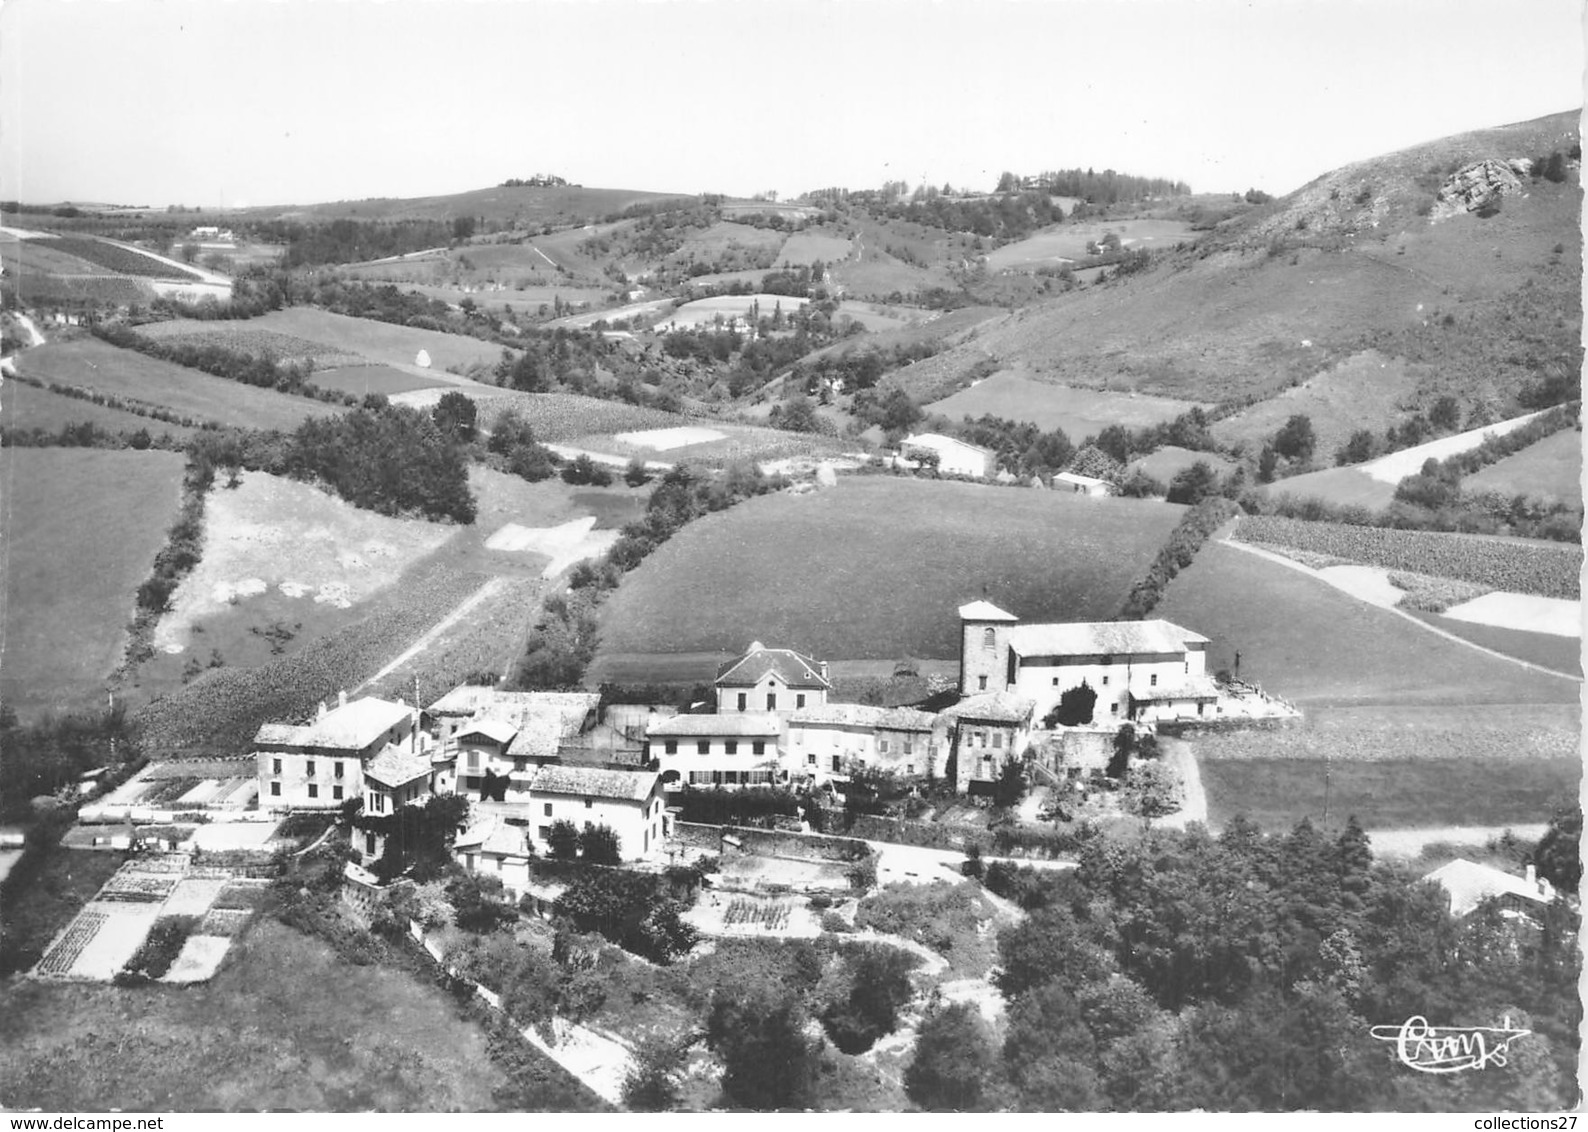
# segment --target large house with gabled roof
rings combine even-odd
[[[419,750],[416,710],[401,703],[366,697],[349,702],[343,692],[335,709],[321,706],[314,721],[302,725],[267,723],[258,728],[252,744],[257,770],[261,808],[274,810],[334,809],[364,793],[365,768],[389,749]]]
[[[832,689],[826,664],[789,649],[767,647],[755,640],[744,654],[724,664],[719,670],[715,682],[718,714],[741,713],[774,713],[784,718],[796,711],[825,704]]]

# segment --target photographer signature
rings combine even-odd
[[[1451,1073],[1493,1065],[1502,1068],[1507,1064],[1507,1048],[1512,1041],[1529,1034],[1529,1030],[1513,1028],[1507,1015],[1500,1027],[1479,1027],[1431,1026],[1423,1016],[1413,1016],[1400,1025],[1374,1025],[1369,1032],[1375,1039],[1395,1043],[1399,1060],[1411,1069],[1427,1073]]]

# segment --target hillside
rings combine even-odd
[[[1576,150],[1576,115],[1559,114],[1531,122],[1459,135],[1341,168],[1274,202],[1224,221],[1189,249],[1156,253],[1148,269],[1040,302],[923,366],[911,391],[939,395],[989,355],[1005,365],[1018,362],[1033,379],[1203,401],[1261,402],[1312,378],[1323,383],[1315,398],[1328,401],[1333,374],[1355,383],[1364,367],[1350,362],[1376,350],[1396,383],[1390,402],[1406,411],[1451,392],[1467,410],[1478,404],[1503,409],[1524,383],[1553,372],[1577,372],[1581,300],[1578,161],[1565,161],[1561,181],[1511,174],[1499,203],[1477,212],[1459,207],[1453,175],[1484,159],[1501,164]],[[1369,398],[1357,419],[1344,418],[1333,427],[1384,427],[1382,399]]]
[[[491,221],[512,221],[532,224],[588,222],[638,205],[684,199],[689,194],[567,186],[498,186],[458,193],[414,198],[378,198],[299,205],[261,206],[240,211],[247,218],[325,221],[346,218],[361,220],[448,220],[465,215]]]

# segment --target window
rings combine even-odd
[[[1191,666],[1190,663],[1189,658],[1187,658],[1184,663],[1184,670],[1185,674],[1189,675]]]
[[[736,700],[737,704],[737,708],[740,712],[747,710],[747,694],[742,692],[737,694]]]
[[[342,800],[344,795],[342,785],[335,785],[333,788],[333,794],[332,796],[334,800]]]
[[[1205,704],[1201,702],[1198,702],[1197,707],[1197,713],[1199,717],[1204,715]]]
[[[841,771],[841,757],[836,755],[832,757],[832,770],[835,774]]]
[[[281,792],[281,786],[280,782],[270,782],[270,792],[272,796],[280,796]]]
[[[466,861],[466,869],[471,872],[475,871],[476,867],[476,855],[471,853],[465,855]]]
[[[376,852],[376,835],[371,832],[366,832],[365,837],[365,854],[368,856],[374,856]]]
[[[1058,676],[1053,677],[1051,682],[1052,686],[1058,686],[1059,682]]]
[[[308,785],[308,797],[312,799],[318,798],[318,786],[312,783]]]
[[[1119,710],[1119,705],[1117,701],[1110,704],[1110,714],[1117,717]]]
[[[905,772],[908,775],[914,775],[916,772],[915,763],[911,763],[906,765]]]
[[[340,761],[333,762],[333,774],[336,779],[342,779],[344,776],[344,763]]]
[[[903,739],[903,751],[905,755],[909,755],[913,754],[913,746],[914,742],[913,737],[907,736]]]
[[[538,834],[539,838],[542,842],[549,840],[549,836],[550,826],[543,825],[539,827]]]
[[[727,740],[725,743],[725,750],[728,755],[733,755],[737,753],[738,745],[737,740]]]
[[[766,696],[766,710],[771,711],[776,709],[776,694],[770,691]]]
[[[806,705],[806,695],[802,693],[796,695],[796,709],[803,709]]]
[[[813,752],[807,755],[807,765],[815,766],[817,762],[817,757]]]
[[[467,768],[472,771],[478,771],[480,768],[480,752],[476,750],[470,750],[468,753],[467,764]]]
[[[547,817],[551,817],[553,813],[553,807],[552,803],[545,803],[543,807],[543,816]]]
[[[996,637],[995,630],[991,627],[986,627],[983,632],[982,648],[989,651],[996,649]]]
[[[699,740],[697,743],[697,753],[702,755],[709,754],[710,750],[710,740]]]
[[[755,755],[763,755],[765,752],[765,740],[757,740],[752,742],[752,753]]]
[[[1003,745],[1003,733],[1000,731],[994,731],[992,734],[992,747],[995,749],[1001,749]]]
[[[667,754],[677,754],[677,741],[670,739],[665,741],[664,746],[664,752]]]
[[[879,738],[878,743],[878,748],[880,753],[885,754],[889,753],[889,740],[886,738]]]
[[[1101,680],[1102,686],[1108,686],[1110,678],[1108,674],[1104,674]]]
[[[279,757],[272,760],[272,773],[279,774],[282,772],[282,761]]]
[[[587,810],[593,807],[593,800],[588,797],[584,799],[584,805]]]
[[[1152,674],[1150,677],[1150,686],[1157,686],[1158,682],[1158,678],[1157,674]]]
[[[307,776],[312,777],[316,774],[316,765],[314,760],[308,760],[306,763],[306,772]]]
[[[987,690],[987,676],[982,675],[978,677],[978,690],[983,691]]]

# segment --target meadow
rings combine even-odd
[[[659,449],[633,437],[631,432],[615,435],[611,433],[577,437],[568,442],[571,446],[604,454],[670,463],[696,461],[718,465],[737,460],[773,461],[785,458],[834,455],[853,448],[836,438],[813,434],[792,433],[776,429],[701,420],[692,423],[722,434],[722,439],[707,439],[679,447]]]
[[[570,442],[579,437],[695,424],[691,418],[659,410],[567,393],[526,393],[503,390],[478,401],[481,428],[488,430],[497,416],[510,409],[531,425],[537,441]]]
[[[1015,372],[1003,371],[925,407],[955,420],[965,416],[978,417],[986,414],[1033,423],[1046,430],[1061,428],[1077,444],[1112,424],[1136,429],[1167,421],[1192,408],[1195,403],[1112,391],[1084,389],[1030,378]]]
[[[174,319],[140,325],[135,329],[139,335],[162,343],[169,342],[195,346],[211,346],[270,358],[274,361],[307,361],[316,369],[362,363],[359,355],[316,341],[264,328],[251,321]]]
[[[1464,478],[1461,486],[1468,491],[1495,491],[1509,496],[1519,494],[1559,501],[1581,508],[1583,500],[1581,481],[1583,458],[1583,432],[1568,428],[1557,432]]]
[[[26,718],[43,710],[60,711],[103,706],[105,683],[120,662],[136,596],[178,511],[183,465],[182,456],[169,452],[72,449],[6,449],[0,459],[3,463],[7,547],[3,608],[4,665],[0,672],[0,700]]]
[[[1574,680],[1540,674],[1415,628],[1397,613],[1355,599],[1320,579],[1222,543],[1209,542],[1171,584],[1153,613],[1209,636],[1208,669],[1234,668],[1235,652],[1240,652],[1240,676],[1304,707],[1388,704],[1576,704],[1582,686]]]
[[[496,1108],[492,1093],[508,1082],[488,1053],[485,1033],[463,1018],[447,993],[407,971],[350,965],[322,942],[266,918],[234,944],[218,975],[209,983],[190,987],[49,985],[25,979],[0,987],[0,1102],[10,1109],[178,1111],[476,1111]]]
[[[1135,500],[1082,500],[1056,493],[886,476],[841,477],[836,487],[808,494],[763,496],[690,524],[627,577],[603,608],[598,673],[606,656],[659,653],[658,669],[667,669],[670,654],[740,649],[753,639],[798,649],[823,659],[951,658],[959,655],[957,607],[982,596],[1025,618],[1036,620],[1111,619],[1180,516],[1180,507]]]
[[[440,387],[451,388],[443,379],[425,377],[389,366],[376,364],[342,366],[314,372],[310,380],[318,388],[362,397],[372,392],[390,397],[397,394]]]
[[[1582,638],[1494,626],[1413,610],[1406,610],[1413,616],[1442,630],[1486,648],[1559,672],[1582,675]]]
[[[248,327],[275,331],[326,344],[343,352],[388,365],[412,365],[420,350],[428,352],[433,367],[440,370],[465,369],[474,364],[493,366],[501,359],[502,348],[492,343],[468,337],[342,315],[307,307],[293,307],[271,312],[247,323]]]
[[[1109,233],[1117,234],[1124,249],[1152,248],[1195,239],[1196,234],[1186,222],[1160,219],[1127,219],[1062,224],[1001,247],[986,255],[989,270],[1028,270],[1038,267],[1058,267],[1088,256],[1088,242],[1099,242]]]
[[[107,431],[134,433],[145,428],[154,438],[164,433],[180,440],[193,435],[197,430],[143,416],[124,410],[61,394],[16,380],[0,382],[0,424],[13,429],[42,429],[54,431],[66,425],[87,422]]]
[[[830,235],[819,232],[799,232],[789,236],[778,253],[777,262],[779,266],[788,265],[797,266],[810,264],[818,261],[829,264],[846,259],[853,250],[853,242],[845,237]]]
[[[1277,480],[1265,490],[1273,496],[1290,496],[1296,499],[1316,499],[1335,506],[1356,506],[1375,511],[1387,508],[1394,500],[1396,484],[1373,478],[1363,469],[1364,465],[1329,468]]]
[[[1232,462],[1214,453],[1201,452],[1170,445],[1158,449],[1149,455],[1133,461],[1128,468],[1133,471],[1139,470],[1166,485],[1180,472],[1199,462],[1206,463],[1222,476],[1227,474],[1235,468]]]
[[[90,337],[54,342],[23,352],[17,359],[18,371],[35,379],[94,390],[173,411],[189,417],[235,427],[294,429],[308,416],[321,416],[342,412],[341,407],[252,386],[118,348]]]

